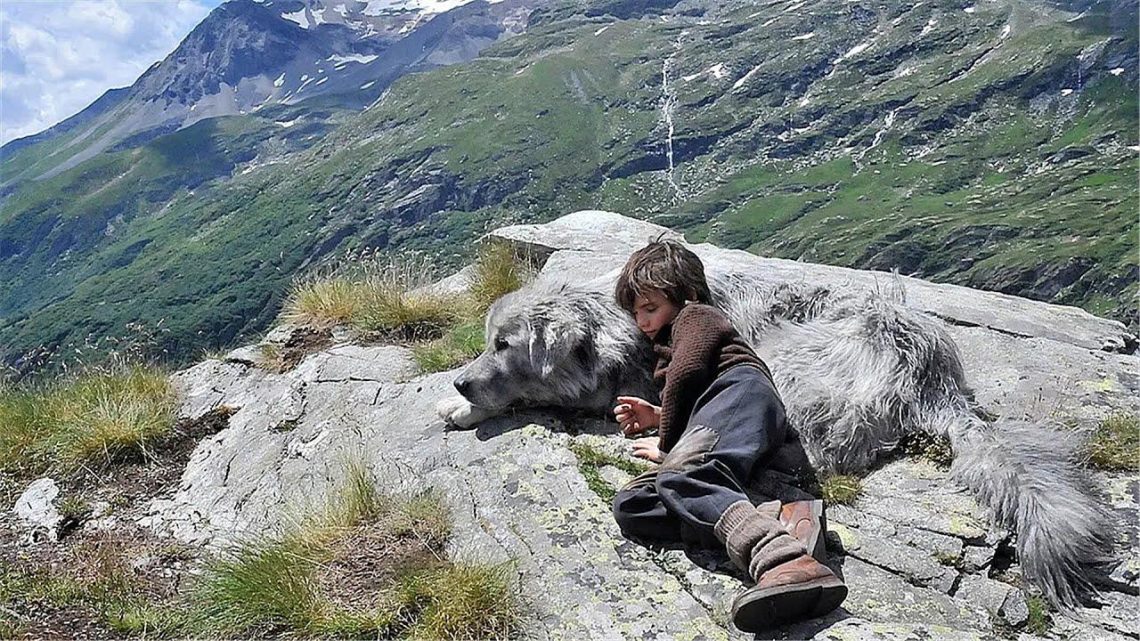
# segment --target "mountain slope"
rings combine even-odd
[[[484,46],[516,30],[534,0],[510,0],[489,5],[480,1],[454,0],[445,4],[382,0],[327,3],[322,0],[291,0],[283,1],[230,0],[210,13],[168,57],[152,66],[129,88],[113,90],[77,115],[43,133],[8,143],[3,149],[2,178],[8,191],[15,182],[53,177],[109,149],[133,147],[209,118],[253,113],[264,108],[323,97],[325,103],[356,110],[372,102],[393,80],[406,73],[469,60]]]
[[[128,321],[165,322],[168,349],[177,357],[253,334],[270,323],[292,274],[329,254],[362,247],[427,250],[446,263],[459,261],[462,244],[495,223],[548,219],[579,208],[603,208],[654,219],[719,244],[766,254],[908,273],[1082,306],[1134,322],[1137,236],[1136,34],[1134,5],[1106,2],[1075,8],[1028,1],[904,3],[834,1],[658,6],[615,0],[602,4],[556,5],[533,12],[526,34],[492,45],[475,61],[401,79],[370,109],[347,120],[313,147],[223,183],[210,183],[143,212],[88,251],[86,272],[46,259],[17,288],[60,292],[47,307],[44,299],[7,310],[1,333],[10,359],[41,342],[65,344],[89,333],[113,334]]]

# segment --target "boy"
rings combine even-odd
[[[619,277],[614,293],[620,306],[632,314],[640,330],[652,341],[659,358],[653,375],[662,392],[660,408],[636,397],[619,397],[614,412],[624,434],[632,437],[656,427],[658,436],[634,440],[633,455],[661,464],[654,470],[637,477],[615,496],[613,510],[624,536],[641,541],[697,543],[709,547],[723,545],[734,563],[757,582],[735,598],[732,609],[733,625],[746,632],[755,632],[797,619],[820,616],[838,607],[848,592],[842,581],[813,557],[820,536],[818,514],[809,500],[782,506],[776,500],[753,506],[743,490],[756,464],[784,443],[786,427],[783,405],[775,389],[769,369],[731,325],[725,314],[710,305],[710,293],[700,258],[676,241],[658,240],[632,254]]]

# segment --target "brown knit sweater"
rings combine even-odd
[[[680,438],[697,401],[717,377],[735,365],[750,365],[758,368],[771,380],[770,370],[732,326],[726,316],[714,307],[702,304],[687,304],[669,326],[663,327],[655,337],[654,346],[658,359],[653,378],[661,390],[662,408],[659,431],[659,450],[669,452]]]

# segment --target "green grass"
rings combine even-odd
[[[828,504],[835,505],[852,505],[862,493],[862,483],[858,477],[847,475],[836,474],[824,476],[820,482],[822,499]]]
[[[0,468],[17,473],[67,473],[85,466],[106,466],[126,457],[146,456],[148,444],[168,433],[174,422],[176,398],[164,372],[154,367],[126,366],[106,371],[91,371],[45,384],[0,390],[0,423],[5,427],[0,433]]]
[[[294,285],[281,318],[288,322],[320,327],[349,323],[364,330],[412,342],[413,357],[422,372],[435,372],[449,370],[473,359],[484,349],[483,316],[493,301],[531,281],[537,269],[533,260],[518,254],[508,243],[484,242],[477,253],[466,292],[462,294],[444,294],[429,287],[437,271],[429,262],[422,259],[395,261],[369,256],[348,263],[326,274],[318,274],[300,280]]]
[[[472,278],[468,291],[477,313],[481,314],[487,310],[495,300],[508,293],[518,289],[533,279],[537,271],[534,260],[530,257],[517,255],[515,247],[505,242],[486,241],[482,244],[476,256]]]
[[[376,332],[409,340],[437,337],[459,317],[458,297],[422,290],[432,282],[434,270],[426,260],[414,258],[392,259],[365,256],[348,263],[331,276],[306,278],[295,284],[285,305],[283,319],[288,322],[322,328],[344,323],[353,325],[365,331]]]
[[[1051,631],[1053,624],[1051,613],[1051,608],[1044,597],[1037,595],[1030,595],[1026,597],[1028,609],[1028,619],[1025,627],[1025,631],[1031,634],[1039,636],[1045,636]]]
[[[118,632],[150,637],[175,635],[185,620],[185,611],[162,604],[154,603],[130,567],[130,552],[104,543],[82,546],[63,567],[24,569],[8,566],[0,568],[0,606],[13,611],[16,605],[34,611],[45,605],[55,608],[85,610],[104,626]],[[19,621],[4,620],[8,630],[17,630],[28,625]],[[0,632],[7,630],[1,625]]]
[[[1129,414],[1116,414],[1103,420],[1088,442],[1087,449],[1089,462],[1095,467],[1106,471],[1135,472],[1140,469],[1140,420],[1137,416]]]
[[[412,349],[414,359],[421,371],[429,373],[450,370],[472,360],[484,350],[483,322],[479,320],[469,320],[458,324],[446,330],[443,336],[427,343],[414,345]]]
[[[346,484],[322,512],[280,537],[252,541],[209,564],[192,591],[188,607],[194,614],[186,630],[195,634],[230,636],[266,635],[395,638],[508,638],[516,632],[522,619],[513,566],[454,563],[443,554],[452,524],[442,499],[431,491],[405,497],[377,492],[374,479],[360,465],[350,465]]]
[[[632,476],[636,476],[653,468],[650,464],[628,458],[615,456],[583,441],[572,441],[569,447],[576,458],[579,471],[584,478],[590,490],[605,501],[610,503],[617,492],[610,483],[601,476],[601,468],[611,466],[626,472]]]

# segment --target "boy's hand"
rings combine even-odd
[[[620,425],[623,432],[626,436],[634,436],[659,426],[661,409],[638,397],[626,396],[617,397],[618,404],[613,410],[616,418]]]
[[[645,459],[655,463],[662,463],[664,455],[658,447],[659,439],[656,437],[647,437],[638,439],[632,442],[632,456]]]

